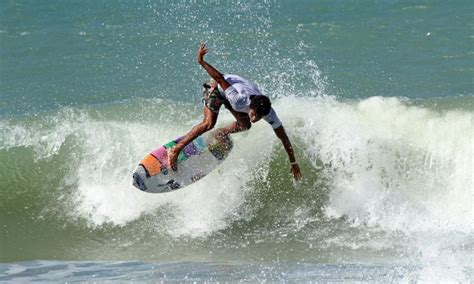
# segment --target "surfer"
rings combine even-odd
[[[271,125],[276,135],[280,140],[288,155],[291,167],[290,170],[295,180],[300,180],[302,177],[300,169],[294,154],[293,148],[284,128],[275,111],[271,106],[269,98],[261,94],[261,93],[255,84],[237,75],[222,74],[211,65],[204,60],[204,56],[208,53],[208,49],[204,43],[201,43],[198,52],[198,62],[207,72],[213,79],[203,84],[203,88],[204,118],[202,122],[195,126],[179,141],[175,147],[171,148],[168,154],[170,166],[173,170],[177,171],[177,159],[180,152],[186,145],[202,134],[212,129],[216,123],[220,107],[224,105],[232,114],[237,121],[223,128],[217,129],[216,137],[223,137],[229,134],[244,131],[251,128],[251,124],[263,119]]]

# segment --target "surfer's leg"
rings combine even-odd
[[[251,128],[251,123],[247,113],[239,112],[236,111],[228,108],[231,113],[235,117],[236,121],[226,127],[220,128],[216,131],[216,135],[220,135],[224,136],[233,133],[235,133],[247,130]]]
[[[195,126],[185,135],[182,138],[176,145],[176,146],[170,149],[168,153],[168,157],[170,166],[173,170],[177,170],[177,158],[180,152],[185,146],[196,138],[200,135],[210,130],[215,126],[218,116],[218,112],[214,112],[205,106],[204,111],[204,117],[203,121],[199,124]]]

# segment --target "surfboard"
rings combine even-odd
[[[133,186],[145,192],[156,193],[163,193],[173,191],[187,186],[196,182],[214,170],[228,155],[232,149],[233,143],[231,139],[228,135],[217,140],[214,131],[204,136],[200,136],[184,147],[182,151],[179,153],[177,162],[178,166],[177,172],[170,169],[168,158],[168,149],[173,147],[184,137],[180,137],[165,144],[154,150],[143,158],[133,174]]]

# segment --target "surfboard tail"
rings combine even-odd
[[[229,135],[219,136],[215,135],[215,133],[212,134],[207,138],[208,149],[213,155],[216,159],[221,160],[227,157],[233,147],[233,143]]]

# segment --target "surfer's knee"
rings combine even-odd
[[[245,130],[249,130],[250,129],[252,125],[250,121],[240,121],[239,124],[240,124],[240,128],[245,131]]]
[[[208,131],[214,128],[215,125],[216,124],[210,121],[206,121],[208,122],[203,122],[202,125],[205,131]]]

